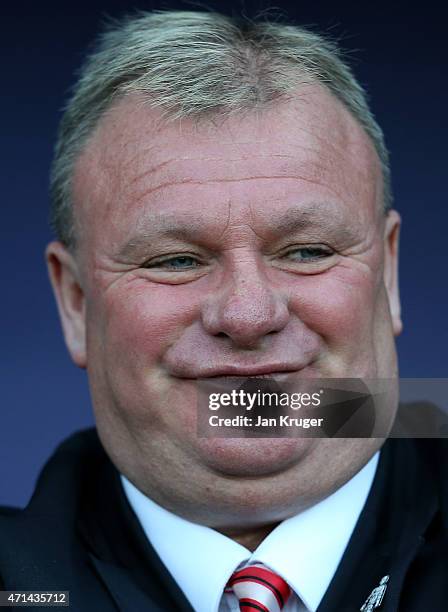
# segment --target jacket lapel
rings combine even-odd
[[[86,510],[80,513],[78,531],[89,553],[90,561],[121,612],[133,612],[137,610],[194,612],[187,599],[162,562],[148,540],[124,495],[117,470],[107,460],[96,480],[96,489],[88,494],[91,502]]]
[[[424,543],[424,534],[438,509],[437,493],[430,475],[421,457],[417,457],[414,440],[388,440],[384,445],[375,479],[365,507],[361,515],[339,567],[319,607],[317,612],[355,612],[359,610],[384,576],[389,576],[383,600],[377,612],[397,612],[407,571]]]
[[[144,610],[150,612],[164,612],[165,608],[160,607],[147,593],[142,591],[135,583],[130,573],[117,566],[101,560],[90,554],[90,558],[93,564],[115,602],[120,612],[134,612],[137,610]]]

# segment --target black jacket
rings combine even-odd
[[[122,612],[192,611],[191,607],[147,540],[123,493],[118,474],[102,448],[94,429],[73,435],[61,445],[42,471],[34,494],[27,508],[22,511],[4,508],[0,510],[0,590],[70,590],[70,611],[75,612]],[[384,575],[391,576],[380,612],[447,612],[448,605],[448,445],[446,440],[416,440],[396,439],[385,442],[371,492],[337,572],[317,612],[357,612]]]

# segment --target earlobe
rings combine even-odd
[[[82,368],[86,368],[86,334],[85,311],[85,301],[84,292],[81,285],[78,265],[74,256],[61,242],[53,241],[46,248],[46,258],[49,275],[56,301],[65,339],[66,345],[75,364]]]
[[[384,257],[384,280],[389,302],[394,335],[397,336],[402,332],[401,308],[399,290],[398,272],[399,262],[398,258],[399,250],[399,237],[401,222],[400,214],[395,210],[390,210],[387,214],[384,231],[384,246],[385,250]]]

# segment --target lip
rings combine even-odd
[[[304,365],[284,364],[271,364],[259,365],[249,366],[228,365],[219,367],[202,368],[195,372],[186,373],[180,377],[184,378],[199,379],[206,379],[222,377],[274,377],[296,373],[305,367]]]

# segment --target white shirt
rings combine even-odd
[[[150,542],[196,612],[239,612],[238,601],[233,594],[223,595],[224,588],[234,570],[249,563],[261,562],[278,574],[290,585],[294,592],[283,609],[286,612],[315,612],[321,601],[336,571],[370,491],[380,455],[378,451],[367,464],[350,480],[331,495],[314,506],[279,524],[261,543],[253,553],[233,540],[211,528],[188,521],[166,510],[147,497],[123,476],[121,478],[126,496]]]

